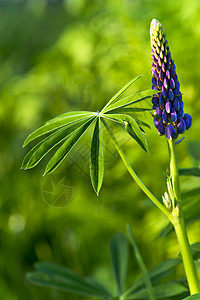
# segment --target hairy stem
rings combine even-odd
[[[181,199],[180,184],[179,180],[178,167],[176,149],[175,140],[169,140],[168,143],[169,147],[170,161],[170,172],[172,177],[172,181],[175,201],[174,205],[174,209],[172,213],[173,217],[172,223],[174,227],[181,252],[185,271],[186,274],[191,295],[200,292],[197,273],[192,255],[190,246],[184,221]]]
[[[165,206],[153,195],[143,183],[140,179],[136,174],[132,168],[129,162],[119,145],[112,131],[104,119],[103,118],[101,119],[105,127],[112,139],[116,148],[126,167],[131,176],[135,181],[138,185],[148,197],[168,218],[172,223],[172,221],[173,219],[171,214]]]

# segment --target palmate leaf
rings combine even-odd
[[[91,180],[94,189],[98,196],[103,181],[104,167],[103,147],[100,118],[98,116],[96,123],[93,135],[91,147],[90,172]]]
[[[103,142],[101,134],[101,124],[100,120],[108,119],[112,121],[117,122],[124,126],[127,133],[148,153],[148,147],[142,126],[150,128],[148,124],[141,120],[133,117],[127,114],[152,110],[150,108],[132,107],[137,103],[151,97],[156,91],[152,91],[152,90],[141,92],[119,100],[122,94],[141,76],[137,76],[128,83],[110,99],[101,112],[79,111],[65,113],[48,121],[42,126],[29,135],[25,141],[23,147],[36,140],[36,143],[26,155],[22,163],[21,169],[30,169],[36,166],[46,154],[50,152],[55,146],[60,146],[49,162],[46,167],[44,175],[53,172],[61,163],[81,137],[92,124],[95,123],[95,129],[93,135],[91,147],[90,170],[91,182],[96,193],[98,194],[102,185],[104,172],[103,146]]]
[[[118,233],[111,239],[110,246],[110,255],[112,267],[114,274],[118,292],[119,295],[122,295],[123,292],[127,274],[128,256],[128,242],[126,236],[122,233]]]
[[[36,271],[27,273],[27,277],[28,281],[34,284],[39,285],[50,287],[84,296],[93,297],[97,297],[103,299],[112,299],[113,297],[107,290],[104,286],[90,278],[84,278],[76,273],[64,267],[54,263],[44,262],[40,262],[35,265]]]
[[[147,152],[149,151],[148,146],[145,135],[143,133],[137,123],[131,116],[124,114],[111,114],[105,113],[103,116],[110,119],[122,123],[120,124],[124,124],[125,128],[127,131],[131,136],[142,148],[144,150]]]
[[[47,123],[36,130],[28,136],[23,145],[23,147],[24,147],[30,143],[32,141],[41,136],[51,132],[59,128],[77,120],[85,117],[94,115],[96,113],[92,112],[84,112],[78,111],[76,112],[72,112],[61,115],[47,122]]]
[[[92,118],[92,119],[88,121],[80,127],[74,131],[66,141],[56,152],[47,165],[45,171],[44,175],[52,173],[59,165],[69,153],[70,151],[75,145],[87,129],[88,129],[95,119],[96,118]]]
[[[22,167],[20,168],[29,169],[35,167],[45,155],[61,142],[66,139],[79,127],[87,122],[93,118],[89,117],[86,117],[80,119],[76,121],[71,122],[55,132],[54,132],[49,136],[43,140],[39,142],[36,146],[31,149],[25,157],[22,163]]]

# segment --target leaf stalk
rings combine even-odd
[[[131,176],[142,190],[148,197],[168,218],[172,223],[173,218],[171,214],[167,208],[153,195],[143,183],[134,171],[131,166],[127,158],[122,150],[119,145],[111,129],[108,125],[106,121],[102,118],[101,119],[106,129],[111,137],[114,144],[121,158],[124,163],[126,168]]]

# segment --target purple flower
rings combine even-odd
[[[192,118],[189,114],[185,114],[183,118],[186,125],[186,130],[190,128],[192,124]]]
[[[163,108],[165,107],[165,102],[163,97],[162,94],[160,94],[159,101],[160,106]]]
[[[157,82],[156,78],[154,76],[152,79],[152,84],[155,86]]]
[[[170,113],[171,109],[171,101],[170,103],[169,99],[166,100],[165,109],[167,113]]]
[[[164,77],[163,85],[167,91],[168,88],[168,80],[165,78]],[[161,86],[162,88],[162,85]]]
[[[174,127],[170,124],[168,124],[165,129],[165,137],[171,140],[175,138],[176,138],[176,132]]]
[[[186,125],[185,121],[181,118],[178,118],[177,131],[179,133],[184,133],[186,129]]]
[[[163,110],[162,114],[162,118],[163,122],[167,124],[168,122],[168,115],[166,111],[167,110]]]
[[[157,97],[153,97],[152,100],[152,104],[156,105],[156,107],[159,103],[159,98]]]
[[[162,93],[163,98],[167,98],[167,91],[165,90],[163,90]]]
[[[181,118],[183,118],[184,114],[184,112],[182,108],[180,108],[177,112],[177,116]]]
[[[177,114],[175,110],[175,109],[172,108],[171,115],[170,114],[171,120],[173,123],[177,121]]]
[[[158,117],[162,117],[162,110],[159,105],[156,107],[156,113]]]
[[[164,78],[164,71],[163,73],[162,68],[159,72],[159,77],[163,82]]]
[[[174,98],[174,94],[171,88],[168,93],[169,100],[172,101]]]
[[[157,117],[154,117],[153,122],[156,128],[158,128],[158,123],[159,121]]]
[[[158,131],[158,132],[160,135],[164,135],[165,133],[165,128],[161,119],[160,121],[159,119],[157,127]]]
[[[173,108],[177,111],[178,109],[179,111],[180,105],[178,99],[175,97],[172,103]],[[152,101],[153,103],[153,98]]]
[[[176,71],[176,67],[172,59],[167,40],[160,22],[154,19],[153,19],[151,23],[150,34],[151,38],[151,42],[152,72],[152,79],[153,89],[158,91],[152,98],[153,109],[155,109],[154,124],[158,130],[158,132],[161,136],[165,134],[166,138],[171,139],[177,138],[178,134],[183,132],[191,127],[192,123],[192,118],[189,114],[185,114],[183,109],[183,105],[182,96],[180,89],[180,83],[177,76]]]
[[[168,79],[169,81],[170,77],[170,73],[169,70],[166,70],[166,76]]]
[[[173,89],[175,88],[175,83],[173,78],[171,78],[170,81],[170,88]]]
[[[154,124],[157,129],[158,125],[159,121],[157,117],[154,117]]]

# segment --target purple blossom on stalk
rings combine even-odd
[[[188,114],[184,114],[183,106],[182,95],[180,91],[180,84],[176,72],[176,68],[174,62],[171,57],[171,53],[169,49],[168,43],[166,39],[166,35],[163,33],[163,29],[161,23],[154,18],[151,23],[150,32],[151,39],[151,43],[152,71],[152,89],[159,91],[159,92],[153,95],[152,101],[153,107],[151,107],[155,110],[154,119],[154,124],[157,129],[160,135],[165,135],[166,138],[171,139],[176,139],[178,135],[183,133],[192,126],[192,117]]]

